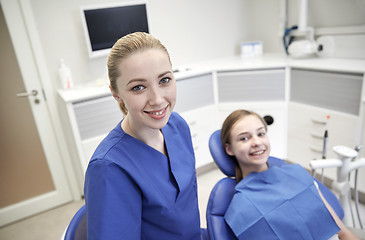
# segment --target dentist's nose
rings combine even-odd
[[[150,88],[149,95],[149,103],[151,106],[158,105],[162,104],[163,102],[163,97],[160,89],[155,87],[151,87],[153,88]]]

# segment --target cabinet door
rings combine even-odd
[[[213,83],[213,78],[211,73],[205,74],[177,80],[177,102],[174,110],[179,113],[187,122],[190,128],[196,161],[196,167],[198,168],[210,163],[213,161],[211,157],[208,145],[209,137],[217,128],[218,116],[217,111],[217,107],[215,103]]]
[[[285,101],[285,69],[272,69],[270,70],[245,71],[229,72],[218,72],[217,76],[218,78],[218,98],[220,103],[229,102],[241,102],[264,101]]]
[[[326,158],[338,158],[332,150],[332,148],[337,145],[344,145],[352,148],[355,144],[355,135],[359,122],[359,118],[356,116],[327,109],[296,103],[289,103],[288,118],[288,159],[293,162],[298,163],[309,169],[309,162],[314,159],[321,159],[323,154],[324,133],[327,128],[328,132],[328,137]],[[335,180],[336,176],[335,169],[325,170],[325,175]],[[329,120],[327,122],[327,116],[330,116]]]
[[[112,96],[107,96],[98,98],[81,102],[73,103],[70,114],[71,121],[75,121],[76,126],[73,130],[77,145],[78,143],[77,149],[83,171],[85,171],[91,156],[99,143],[118,123],[122,118],[122,114],[116,101]]]
[[[175,111],[180,113],[186,111],[210,105],[215,103],[214,93],[213,86],[213,79],[212,74],[207,74],[191,77],[177,80],[177,100],[175,108]]]
[[[344,145],[352,148],[356,143],[357,133],[360,127],[361,94],[363,82],[363,76],[359,74],[340,73],[297,69],[292,69],[291,73],[290,90],[290,100],[288,114],[289,118],[288,133],[288,159],[309,168],[309,160],[322,158],[323,152],[323,139],[325,129],[328,128],[327,158],[338,158],[331,149],[337,145]],[[325,175],[333,179],[337,178],[336,177],[335,169],[325,170]],[[326,125],[326,115],[331,117]]]
[[[290,101],[311,105],[323,108],[351,114],[359,116],[361,99],[362,81],[363,76],[360,74],[350,74],[326,72],[292,69],[291,74],[290,97]]]
[[[216,105],[211,105],[188,111],[182,112],[181,115],[187,122],[190,128],[195,155],[196,161],[196,168],[198,168],[213,162],[210,152],[208,143],[211,135],[214,131],[218,129],[218,113]]]

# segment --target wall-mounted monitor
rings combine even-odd
[[[81,7],[81,11],[82,23],[85,35],[86,43],[90,59],[93,58],[107,55],[114,44],[118,39],[130,33],[140,31],[149,33],[148,17],[147,10],[147,1],[134,1],[132,2],[122,2],[115,4],[106,4],[95,6],[89,6]]]

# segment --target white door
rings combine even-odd
[[[48,111],[31,45],[27,33],[22,13],[18,1],[10,0],[1,0],[0,11],[0,143],[0,226],[4,225],[65,203],[71,201],[72,197],[66,177],[60,156],[55,134]]]

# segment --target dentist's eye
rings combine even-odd
[[[166,78],[162,78],[160,81],[160,84],[166,84],[170,82],[171,80],[172,79],[168,77],[164,77]]]
[[[136,85],[138,86],[135,86],[130,90],[135,91],[140,91],[144,89],[145,89],[145,87],[141,85]]]

